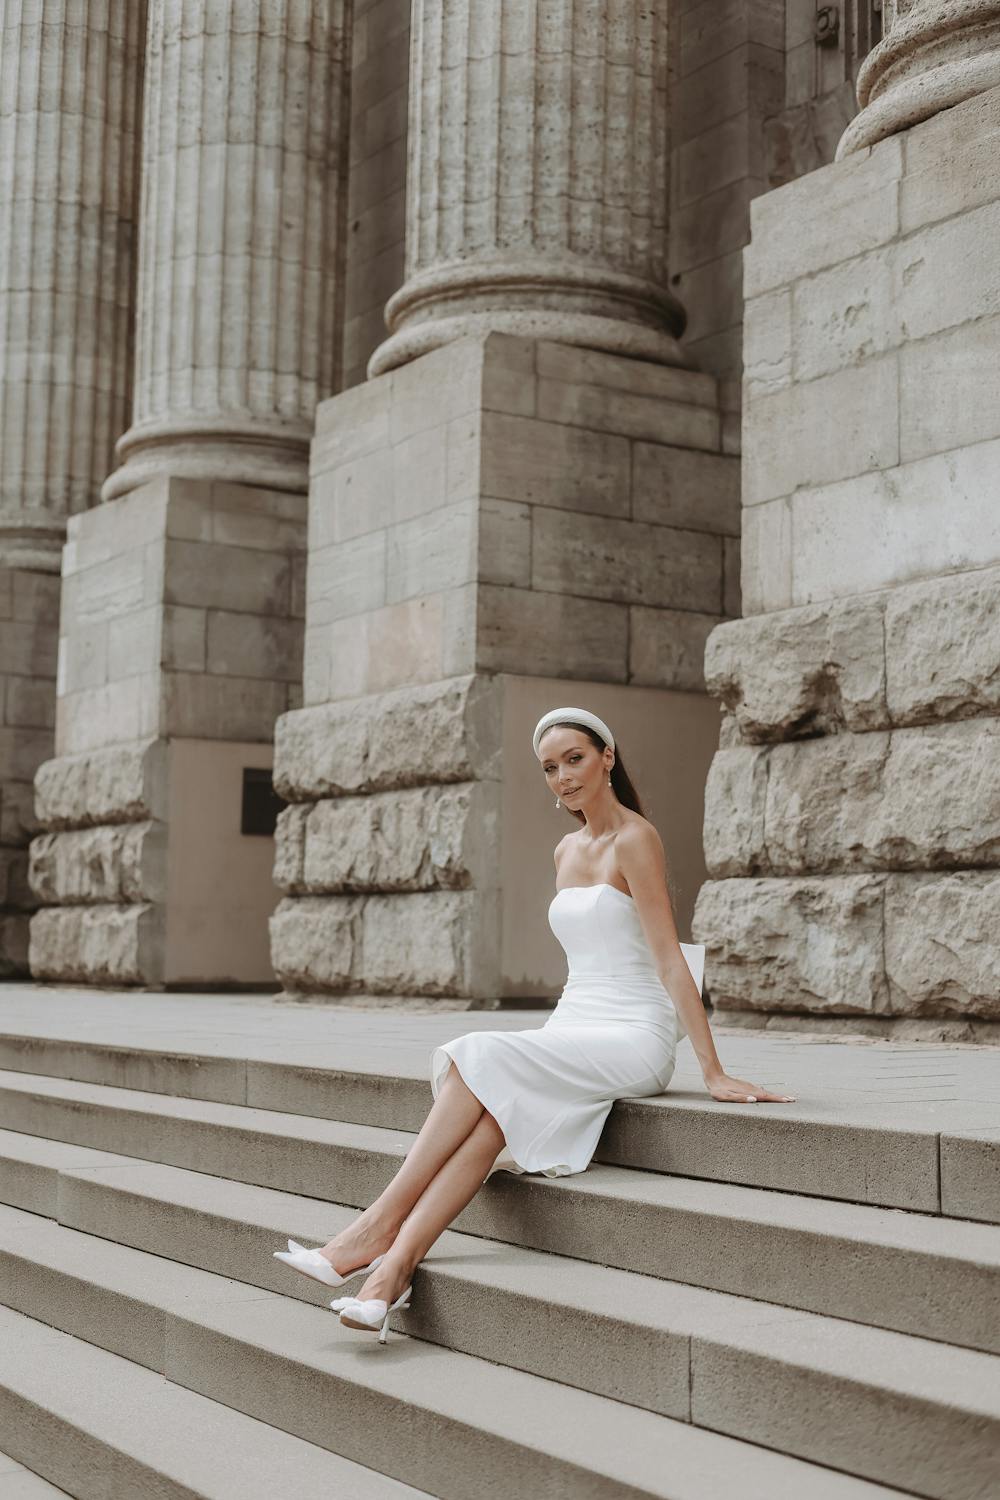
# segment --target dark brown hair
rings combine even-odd
[[[645,817],[639,797],[625,768],[619,751],[616,745],[614,763],[611,769],[611,785],[618,799],[623,805]],[[571,720],[564,720],[546,726],[546,732],[553,727],[567,727],[576,729],[585,734],[598,750],[602,750],[608,746],[599,733],[586,724]],[[582,823],[586,821],[584,813],[579,810],[567,809],[576,820]]]

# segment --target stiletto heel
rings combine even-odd
[[[356,1277],[370,1273],[380,1264],[384,1257],[380,1254],[369,1265],[355,1269],[343,1275],[337,1272],[326,1257],[321,1254],[318,1248],[308,1248],[288,1238],[288,1251],[276,1251],[272,1254],[292,1269],[332,1287],[339,1286]]]
[[[391,1312],[409,1308],[412,1289],[410,1284],[390,1306],[384,1299],[362,1299],[347,1297],[331,1300],[330,1307],[339,1313],[340,1321],[344,1326],[365,1331],[379,1330],[378,1342],[383,1345],[388,1341],[389,1319]]]

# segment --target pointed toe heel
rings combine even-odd
[[[370,1264],[341,1275],[321,1253],[318,1248],[308,1248],[289,1238],[287,1251],[278,1250],[273,1252],[274,1257],[298,1272],[331,1287],[339,1286],[359,1276],[369,1274],[381,1263],[383,1256],[377,1256]]]

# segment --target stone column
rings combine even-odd
[[[492,1007],[504,998],[552,996],[561,982],[561,953],[545,924],[555,842],[577,826],[547,793],[529,736],[544,709],[576,701],[606,717],[671,851],[680,923],[686,925],[704,868],[700,840],[703,781],[717,741],[718,714],[703,689],[704,639],[719,619],[737,614],[737,469],[713,377],[679,366],[680,311],[668,288],[665,4],[628,0],[421,2],[412,60],[407,284],[389,303],[390,339],[374,354],[371,379],[320,405],[312,451],[303,707],[278,721],[275,782],[291,804],[279,818],[276,878],[285,895],[271,922],[273,964],[286,990],[377,1006]]]
[[[667,217],[669,198],[667,0],[548,0],[416,0],[411,53],[406,283],[388,302],[385,319],[392,336],[374,352],[368,373],[379,374],[454,339],[491,330],[536,337],[672,364],[683,363],[675,338],[683,328],[683,309],[669,290],[666,273]]]
[[[242,0],[236,5],[206,7],[201,0],[152,0],[147,51],[134,408],[132,425],[117,444],[121,465],[104,484],[105,500],[127,492],[155,473],[304,491],[314,406],[335,389],[340,347],[338,282],[344,205],[340,186],[345,96],[341,76],[344,47],[343,0]]]
[[[859,72],[856,89],[860,111],[844,133],[837,150],[838,159],[914,125],[1000,84],[1000,0],[894,0],[886,5],[884,39],[868,56]]]
[[[36,779],[37,812],[46,831],[32,846],[30,881],[43,906],[31,923],[30,963],[37,977],[145,984],[269,983],[266,924],[274,899],[267,806],[254,808],[254,786],[268,779],[275,718],[300,701],[307,458],[315,403],[334,389],[339,346],[345,31],[345,0],[244,0],[228,5],[151,0],[147,53],[133,425],[117,445],[121,464],[104,486],[104,504],[73,520],[65,553],[55,760],[43,764]]]
[[[136,136],[145,6],[122,0],[86,5],[59,0],[44,5],[0,0],[0,184],[0,785],[0,976],[26,972],[28,936],[27,842],[34,827],[31,780],[39,764],[52,753],[61,550],[68,516],[93,504],[126,418],[129,391]]]

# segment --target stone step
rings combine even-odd
[[[58,1487],[10,1457],[7,1453],[0,1452],[0,1493],[4,1500],[65,1500],[69,1492]]]
[[[985,1394],[1000,1391],[1000,1359],[844,1321],[448,1233],[418,1273],[412,1311],[394,1318],[394,1325],[432,1342],[805,1458],[843,1468],[847,1452],[853,1472],[920,1489],[911,1463],[915,1430],[955,1455],[951,1421],[971,1421],[976,1431],[1000,1420],[1000,1399]],[[153,1164],[138,1163],[132,1168],[73,1170],[64,1178],[59,1225],[15,1209],[0,1209],[0,1267],[5,1299],[29,1314],[40,1306],[70,1331],[100,1340],[118,1324],[135,1333],[148,1322],[131,1303],[118,1313],[101,1299],[111,1291],[162,1307],[164,1297],[191,1295],[201,1274],[212,1272],[221,1296],[245,1302],[250,1283],[326,1309],[333,1292],[275,1263],[271,1251],[289,1235],[311,1244],[350,1221],[352,1211]],[[896,1470],[886,1469],[886,1420],[900,1440]],[[155,1276],[135,1251],[156,1253]],[[119,1351],[147,1363],[128,1343]]]
[[[497,1174],[457,1221],[460,1230],[588,1261],[995,1352],[1000,1348],[1000,1317],[996,1316],[1000,1267],[1000,1230],[995,1226],[601,1165],[563,1180]],[[124,1146],[136,1157],[356,1207],[371,1203],[401,1160],[413,1138],[405,1133],[83,1083],[0,1072],[0,1128],[113,1152]]]
[[[695,1382],[692,1420],[678,1421],[423,1341],[396,1336],[385,1350],[343,1330],[326,1309],[275,1295],[8,1209],[0,1217],[4,1298],[26,1314],[36,1309],[62,1329],[128,1356],[136,1370],[160,1370],[173,1384],[205,1393],[274,1427],[383,1469],[438,1496],[467,1500],[496,1495],[496,1473],[504,1472],[510,1493],[540,1494],[560,1500],[653,1496],[682,1500],[723,1492],[738,1471],[742,1496],[868,1497],[917,1493],[939,1500],[986,1496],[997,1473],[990,1443],[999,1415],[984,1400],[963,1401],[969,1372],[953,1363],[978,1357],[891,1335],[900,1343],[889,1389],[845,1379],[830,1348],[813,1371],[812,1414],[808,1375],[789,1369],[785,1387],[798,1394],[790,1411],[758,1377],[749,1401],[741,1361],[723,1358]],[[764,1406],[782,1439],[801,1448],[814,1441],[840,1465],[879,1470],[874,1480],[757,1446],[742,1432]],[[916,1382],[912,1345],[953,1362],[948,1372],[919,1360],[920,1383]],[[698,1424],[727,1410],[741,1441]],[[886,1488],[902,1472],[907,1485]]]
[[[130,1360],[0,1305],[0,1425],[7,1443],[26,1465],[79,1500],[154,1497],[165,1500],[271,1500],[292,1490],[369,1500],[417,1500],[420,1491],[238,1410]]]
[[[916,1103],[881,1113],[869,1103],[852,1110],[850,1096],[835,1087],[775,1111],[748,1105],[720,1105],[680,1077],[665,1096],[617,1102],[613,1108],[595,1159],[601,1162],[856,1202],[1000,1222],[1000,1131],[944,1129],[935,1107]],[[271,1044],[284,1058],[255,1054],[252,1042],[235,1051],[231,1040],[181,1051],[175,1039],[155,1035],[118,1044],[77,1034],[45,1036],[9,1028],[0,1031],[0,1068],[130,1089],[260,1108],[377,1127],[416,1131],[432,1101],[426,1066],[414,1067],[411,1048]]]

